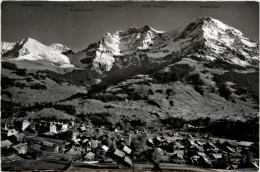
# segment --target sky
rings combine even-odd
[[[148,25],[157,30],[164,31],[170,31],[183,28],[191,21],[197,17],[206,16],[210,16],[242,31],[246,37],[258,42],[259,40],[259,4],[256,2],[69,2],[2,2],[2,16],[1,41],[11,42],[15,42],[29,37],[37,40],[46,45],[54,43],[60,43],[67,46],[76,52],[87,48],[89,44],[99,41],[107,32],[112,33],[120,30],[124,31],[133,26],[141,26]]]

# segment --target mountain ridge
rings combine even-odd
[[[105,34],[100,41],[91,44],[85,49],[76,53],[69,54],[70,49],[62,44],[53,44],[46,46],[34,39],[30,38],[14,43],[2,43],[2,55],[4,58],[7,56],[14,60],[45,60],[59,66],[83,68],[88,68],[101,74],[110,71],[113,67],[118,67],[122,69],[135,65],[141,66],[143,62],[143,56],[145,53],[150,63],[160,63],[162,59],[172,54],[176,54],[183,57],[187,56],[209,61],[222,60],[232,64],[243,66],[253,65],[256,66],[259,62],[259,45],[244,36],[242,32],[211,17],[200,17],[193,20],[180,32],[173,31],[169,32],[159,31],[154,29],[150,26],[146,25],[139,27],[131,27],[125,31],[117,31],[113,34],[109,33]]]
[[[13,56],[8,57],[5,51],[5,56],[2,60],[2,71],[3,89],[2,96],[6,106],[5,116],[9,116],[12,109],[10,101],[14,102],[16,113],[28,107],[31,109],[38,108],[39,104],[59,105],[64,104],[75,107],[77,114],[86,113],[109,112],[114,119],[119,121],[122,116],[133,118],[138,117],[146,120],[154,120],[171,116],[183,117],[188,119],[200,117],[209,117],[213,119],[228,118],[245,120],[252,117],[257,110],[259,94],[258,90],[259,86],[259,69],[257,65],[258,61],[258,45],[246,38],[239,32],[226,32],[232,28],[210,18],[194,19],[194,24],[190,23],[180,32],[162,32],[154,30],[148,26],[136,27],[129,30],[106,34],[101,40],[91,44],[84,50],[74,53],[60,44],[44,45],[35,40],[29,40],[34,45],[24,47],[29,51],[23,50],[24,56],[17,57]],[[66,71],[59,64],[55,65],[53,59],[48,61],[49,50],[60,57],[65,56],[68,61],[67,65],[73,65],[76,67]],[[3,46],[7,52],[17,54],[23,47],[19,47],[12,50],[15,44],[8,43]],[[257,62],[255,64],[245,60],[247,56]],[[24,58],[25,56],[36,57],[34,61]]]

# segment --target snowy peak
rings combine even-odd
[[[125,32],[123,32],[122,31],[120,32],[125,34],[128,33],[128,34],[135,33],[142,33],[150,31],[152,32],[159,33],[165,33],[162,31],[158,31],[147,25],[145,25],[141,27],[131,27],[126,31],[128,32],[123,33]]]
[[[176,42],[184,41],[186,42],[185,46],[182,50],[190,52],[191,51],[199,52],[201,57],[201,52],[207,60],[212,60],[219,59],[224,60],[231,63],[244,66],[257,63],[259,53],[257,44],[244,36],[242,32],[236,29],[217,20],[210,17],[201,17],[196,19],[190,23],[188,25],[175,39]]]
[[[11,50],[12,48],[13,50],[13,48],[16,43],[4,42],[2,42],[1,45],[2,50],[1,53],[2,55]]]
[[[91,56],[86,58],[93,59],[92,65],[93,69],[100,72],[105,71],[109,71],[112,67],[115,60],[115,56],[122,56],[132,54],[136,52],[143,51],[147,51],[151,49],[155,49],[162,45],[166,41],[163,37],[164,32],[157,31],[146,24],[145,26],[137,28],[138,27],[132,27],[125,31],[118,31],[113,34],[109,33],[105,34],[101,40],[101,41],[94,45],[95,49],[89,48],[87,50]],[[95,53],[90,53],[93,52]]]
[[[213,61],[217,59],[231,63],[244,66],[258,63],[258,58],[259,54],[258,49],[258,45],[244,36],[242,32],[211,17],[199,17],[192,21],[182,30],[178,32],[175,31],[169,32],[158,31],[147,25],[140,27],[131,27],[125,31],[118,31],[113,34],[108,33],[103,36],[102,40],[90,46],[86,51],[86,55],[83,60],[92,69],[99,72],[109,71],[115,65],[120,67],[143,63],[139,56],[145,53],[150,60],[151,61],[156,61],[156,63],[165,57],[169,57],[173,54],[181,56],[195,56],[203,58],[205,60]]]
[[[41,61],[45,61],[50,62],[56,65],[61,66],[70,64],[70,61],[68,57],[62,54],[62,53],[68,51],[66,50],[70,50],[67,47],[60,44],[52,44],[51,46],[47,46],[34,39],[30,38],[26,38],[28,39],[23,39],[22,41],[15,43],[2,43],[2,45],[5,45],[5,52],[3,53],[3,57],[12,57],[11,61],[12,60],[18,60]]]
[[[200,17],[192,21],[181,31],[174,31],[168,32],[158,31],[147,25],[140,27],[131,27],[125,31],[118,31],[112,34],[108,33],[103,36],[101,40],[88,46],[88,48],[73,55],[71,59],[71,63],[77,67],[82,68],[87,68],[102,73],[110,70],[115,66],[123,69],[132,65],[137,65],[141,66],[145,55],[150,63],[161,63],[163,59],[182,57],[194,57],[212,61],[217,60],[222,60],[230,63],[244,66],[249,65],[257,65],[259,61],[259,45],[244,36],[242,32],[211,17]],[[66,64],[70,65],[70,61],[66,55],[70,48],[60,44],[54,44],[47,46],[32,38],[28,38],[16,43],[2,43],[2,56],[12,58],[15,60],[46,61],[62,66]]]
[[[220,37],[224,34],[230,36],[230,37],[237,36],[241,36],[243,35],[242,32],[217,20],[210,17],[199,17],[188,24],[188,25],[181,33],[178,37],[179,39],[183,39],[188,37],[197,36],[200,34],[204,34],[201,36],[208,37],[213,36],[210,38],[216,37]]]
[[[64,53],[70,50],[69,48],[61,44],[55,43],[56,44],[51,44],[51,46],[50,47],[56,50],[62,52],[60,53]]]

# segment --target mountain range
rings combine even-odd
[[[15,114],[19,114],[23,110],[27,108],[34,109],[36,103],[66,104],[76,108],[76,113],[98,113],[110,111],[114,120],[120,120],[122,115],[127,117],[147,119],[162,118],[169,116],[181,116],[187,118],[195,118],[208,115],[212,118],[223,118],[246,119],[254,115],[257,111],[258,102],[259,44],[244,36],[242,32],[217,20],[210,17],[200,17],[190,22],[183,30],[170,32],[158,31],[147,25],[140,27],[132,27],[125,31],[119,31],[105,34],[100,41],[89,45],[86,49],[76,52],[61,44],[44,45],[35,39],[29,38],[14,43],[2,42],[2,103],[7,104],[11,101],[15,106]],[[4,116],[10,116],[10,107],[5,107]]]

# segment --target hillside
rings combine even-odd
[[[137,27],[132,27],[125,31],[118,31],[113,34],[108,33],[99,41],[90,45],[86,49],[75,53],[65,46],[60,44],[44,45],[38,41],[30,38],[16,43],[2,43],[2,101],[3,105],[2,112],[4,117],[8,117],[53,107],[60,111],[64,107],[63,111],[72,115],[107,114],[111,122],[115,123],[125,118],[130,119],[141,119],[150,122],[171,117],[182,117],[186,119],[194,119],[200,117],[208,117],[212,119],[218,119],[223,118],[233,120],[245,120],[257,117],[259,101],[259,80],[258,76],[259,72],[259,45],[244,36],[242,32],[215,19],[208,17],[201,17],[192,21],[180,32],[173,31],[169,32],[158,31],[149,26]]]

